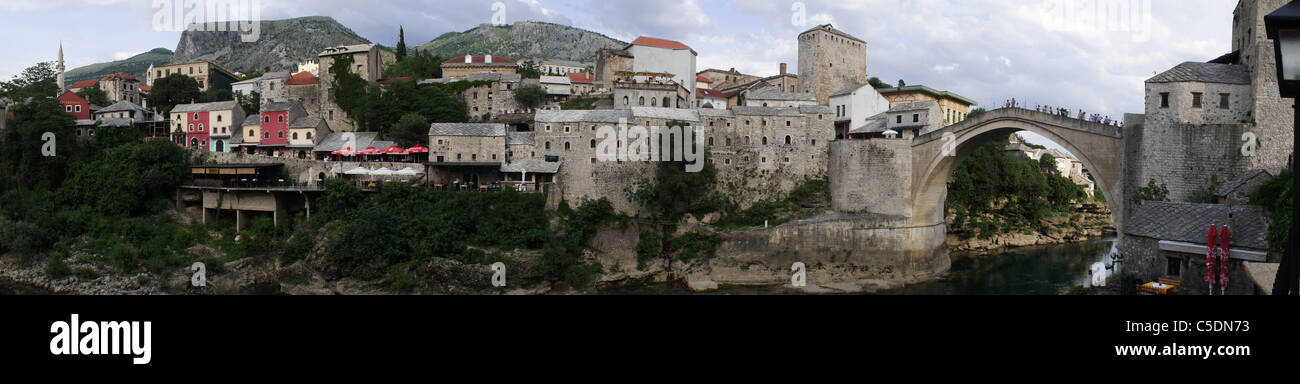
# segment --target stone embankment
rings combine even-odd
[[[1104,204],[1089,202],[1077,206],[1074,213],[1058,216],[1043,220],[1037,227],[1020,230],[1001,230],[986,238],[981,238],[975,231],[965,230],[950,231],[947,236],[947,244],[950,251],[956,254],[978,255],[1001,249],[1082,242],[1103,238],[1116,232],[1111,214]],[[949,222],[953,222],[953,216],[949,215]],[[993,219],[987,216],[982,219]]]

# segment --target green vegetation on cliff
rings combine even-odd
[[[1039,161],[1017,157],[1009,154],[1004,150],[1009,136],[993,140],[977,149],[957,167],[948,189],[947,209],[956,214],[950,228],[960,233],[987,238],[1001,231],[1036,229],[1043,219],[1060,214],[1073,213],[1074,204],[1086,198],[1085,191],[1065,177],[1061,176],[1055,166],[1041,166]]]
[[[1250,199],[1251,204],[1262,206],[1267,210],[1271,217],[1267,238],[1272,249],[1280,251],[1284,249],[1288,240],[1292,217],[1293,191],[1293,169],[1287,168],[1278,175],[1261,185],[1251,194]]]

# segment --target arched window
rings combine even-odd
[[[197,148],[199,144],[199,142],[197,138],[192,138],[191,140],[190,147],[193,148]]]
[[[217,115],[217,120],[218,122],[222,122],[222,120],[223,116],[221,115]]]
[[[263,138],[265,139],[269,139],[269,132],[264,132],[263,134]]]
[[[564,150],[567,151],[571,150],[570,149],[570,144],[569,142],[565,142],[564,146]]]
[[[295,131],[292,135],[292,140],[298,140],[298,133],[296,132]]]
[[[713,137],[709,137],[707,140],[707,145],[709,146],[713,146],[714,144],[714,139]]]
[[[279,132],[278,134],[278,138],[285,138],[285,133],[283,132]]]
[[[785,143],[786,145],[790,145],[792,142],[792,137],[787,135],[785,138]]]
[[[254,137],[255,135],[254,131],[250,129],[248,135],[250,137]]]
[[[546,142],[544,147],[545,147],[546,150],[550,150],[551,148],[551,144],[548,140],[548,142]]]
[[[269,116],[265,116],[264,119],[264,123],[268,123],[270,122],[270,118]]]
[[[594,139],[590,141],[590,147],[594,149],[596,146],[597,145],[595,140]]]
[[[306,139],[311,140],[313,137],[313,133],[311,132],[307,132],[306,135]]]
[[[624,105],[628,105],[629,104],[629,100],[628,96],[624,96],[623,99]]]
[[[762,145],[767,145],[768,143],[768,141],[766,137],[765,136],[761,138]]]
[[[639,98],[639,105],[644,106],[645,104],[645,99],[643,96]]]
[[[656,106],[657,99],[653,98],[651,98],[651,105],[652,107]]]
[[[278,122],[283,123],[285,120],[285,116],[283,115],[279,115],[277,118]]]

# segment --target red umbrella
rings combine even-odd
[[[367,148],[361,151],[357,152],[357,154],[364,155],[374,155],[379,153],[378,149],[374,147],[367,147]]]
[[[395,145],[394,145],[379,152],[383,154],[396,155],[403,155],[407,154],[407,151]]]
[[[414,147],[407,149],[407,152],[412,154],[417,153],[429,153],[430,151],[429,149],[419,145],[414,146]]]
[[[330,154],[336,155],[347,156],[351,156],[355,154],[351,147],[346,147],[346,148],[336,151],[335,151]]]

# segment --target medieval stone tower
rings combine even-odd
[[[826,24],[815,27],[799,35],[799,92],[812,94],[816,96],[819,105],[829,105],[829,95],[848,87],[866,84],[867,80],[866,67],[866,42]]]
[[[1245,130],[1258,136],[1259,143],[1256,156],[1250,158],[1250,169],[1265,169],[1275,175],[1285,167],[1292,150],[1294,117],[1293,100],[1280,98],[1276,72],[1273,42],[1268,39],[1263,19],[1268,14],[1286,4],[1290,0],[1241,0],[1233,13],[1232,52],[1226,61],[1246,66],[1250,72],[1254,99],[1253,118]]]

